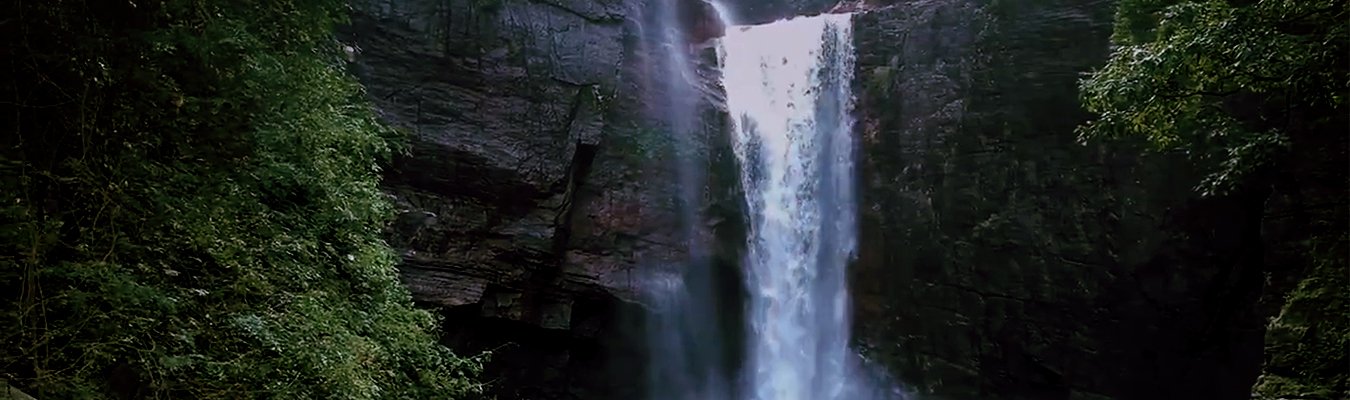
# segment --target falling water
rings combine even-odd
[[[719,20],[724,24],[728,26],[737,24],[738,19],[736,17],[733,11],[723,2],[716,0],[709,0],[708,3],[715,11]]]
[[[854,62],[850,14],[828,14],[748,27],[730,27],[721,41],[719,52],[728,107],[736,127],[734,138],[749,214],[750,227],[746,265],[749,306],[748,360],[743,372],[744,396],[759,400],[858,399],[860,382],[855,371],[856,356],[849,348],[849,302],[844,271],[856,248],[855,190],[850,87]]]
[[[683,239],[690,258],[677,268],[678,274],[654,274],[646,284],[651,312],[646,327],[652,357],[649,400],[864,400],[901,397],[883,390],[882,381],[860,372],[859,359],[849,347],[849,302],[844,271],[856,248],[851,101],[853,58],[850,15],[824,15],[755,26],[731,26],[717,43],[727,107],[735,126],[731,140],[740,165],[740,185],[744,189],[748,231],[742,275],[745,281],[731,280],[723,273],[736,267],[714,267],[709,252],[697,239],[703,172],[695,157],[675,157]],[[649,88],[659,95],[659,115],[652,116],[667,127],[678,149],[697,146],[701,101],[686,32],[682,32],[680,0],[659,0],[645,11],[643,45],[654,57]],[[734,23],[729,8],[709,0],[721,21]]]
[[[704,118],[702,112],[708,106],[699,89],[700,77],[696,70],[688,34],[681,22],[690,19],[687,0],[655,0],[643,12],[653,32],[643,35],[641,44],[650,57],[646,89],[658,99],[647,99],[660,107],[648,119],[656,122],[674,145],[676,153],[669,161],[677,179],[674,199],[679,211],[678,238],[688,257],[677,265],[666,265],[675,273],[667,274],[657,273],[647,278],[646,293],[651,312],[646,321],[647,340],[653,361],[648,372],[649,400],[726,400],[734,398],[733,374],[736,345],[730,333],[737,322],[725,317],[739,314],[726,312],[735,302],[723,288],[726,278],[718,274],[712,263],[702,214],[705,183],[704,157],[699,150],[707,141],[701,138]]]

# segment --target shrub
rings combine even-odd
[[[359,86],[346,73],[332,31],[346,11],[341,0],[207,1],[203,0],[13,2],[0,26],[8,72],[0,88],[7,133],[0,163],[5,206],[0,211],[0,277],[3,377],[39,398],[153,397],[158,398],[459,398],[478,392],[479,359],[458,357],[436,343],[432,314],[414,308],[394,269],[397,259],[379,235],[391,211],[378,189],[378,160],[388,154],[392,132],[378,123]]]

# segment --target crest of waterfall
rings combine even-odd
[[[868,385],[858,372],[856,356],[849,347],[850,332],[849,303],[845,271],[856,247],[854,152],[851,85],[854,67],[851,14],[827,14],[779,21],[767,25],[730,27],[720,42],[719,55],[729,111],[735,125],[734,146],[741,165],[741,178],[750,217],[746,266],[750,306],[747,362],[742,384],[744,396],[760,400],[860,399],[862,387]]]

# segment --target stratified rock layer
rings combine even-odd
[[[658,2],[639,0],[353,0],[353,18],[341,39],[355,50],[353,68],[386,121],[409,134],[406,149],[386,166],[384,185],[399,213],[389,232],[390,243],[404,255],[400,273],[417,301],[446,310],[447,343],[464,352],[495,350],[487,379],[498,380],[493,393],[503,398],[635,398],[643,383],[632,375],[643,367],[638,302],[642,280],[688,260],[680,218],[674,157],[698,157],[710,171],[731,156],[710,140],[723,132],[724,117],[714,107],[720,94],[710,68],[695,68],[704,84],[689,93],[700,96],[688,118],[693,149],[675,149],[673,132],[656,114],[666,111],[668,71],[658,66],[676,46],[663,45],[651,14]],[[682,40],[701,42],[721,34],[721,27],[707,3],[682,2],[675,20],[689,35]],[[704,207],[711,221],[739,219],[738,208],[717,198],[737,199],[736,193],[709,193]],[[695,229],[706,243],[719,228]],[[687,60],[695,64],[705,61],[690,45]],[[714,183],[726,180],[712,175],[700,180]]]
[[[450,306],[490,301],[489,291],[521,293],[533,285],[546,284],[562,291],[604,291],[631,288],[613,263],[562,263],[567,257],[582,257],[571,244],[592,238],[571,235],[569,218],[579,213],[603,212],[598,221],[615,233],[626,233],[660,243],[659,233],[641,232],[640,222],[662,212],[635,190],[589,190],[598,179],[591,171],[616,168],[598,157],[606,123],[603,109],[619,84],[617,77],[624,58],[622,5],[585,1],[570,4],[508,0],[490,2],[409,0],[358,2],[349,38],[359,49],[356,68],[371,96],[388,121],[410,133],[409,151],[391,162],[385,182],[401,213],[392,236],[397,247],[406,249],[407,281],[419,300]],[[591,202],[598,210],[579,208],[578,198],[599,195],[608,201]],[[525,313],[539,311],[519,309],[505,313]],[[612,268],[580,272],[576,268]]]

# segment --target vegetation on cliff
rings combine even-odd
[[[1191,156],[1211,173],[1200,188],[1207,194],[1223,194],[1262,167],[1268,166],[1301,135],[1329,134],[1328,128],[1340,129],[1350,83],[1346,73],[1350,52],[1350,27],[1343,22],[1350,16],[1350,6],[1343,0],[1277,0],[1255,1],[1204,0],[1125,0],[1119,4],[1113,41],[1116,47],[1108,64],[1083,82],[1085,105],[1101,117],[1081,129],[1086,137],[1141,135],[1161,149],[1181,151]]]
[[[1080,130],[1085,139],[1118,136],[1144,136],[1158,149],[1184,153],[1209,175],[1197,188],[1212,197],[1244,190],[1271,191],[1264,222],[1268,242],[1277,241],[1268,260],[1267,301],[1283,305],[1267,329],[1265,370],[1254,391],[1261,398],[1342,398],[1350,394],[1347,350],[1350,345],[1350,291],[1345,290],[1347,267],[1346,133],[1350,82],[1350,5],[1345,0],[1125,0],[1119,4],[1113,41],[1116,46],[1108,64],[1081,83],[1086,106],[1101,117]]]
[[[340,45],[330,35],[346,12],[341,0],[230,1],[113,1],[11,2],[0,15],[0,56],[6,70],[0,81],[0,119],[7,131],[0,155],[0,314],[0,377],[40,398],[459,398],[478,391],[476,359],[458,357],[436,343],[434,316],[414,308],[394,269],[396,257],[380,238],[390,208],[377,188],[379,159],[389,153],[393,133],[379,124],[358,85],[345,74]]]

